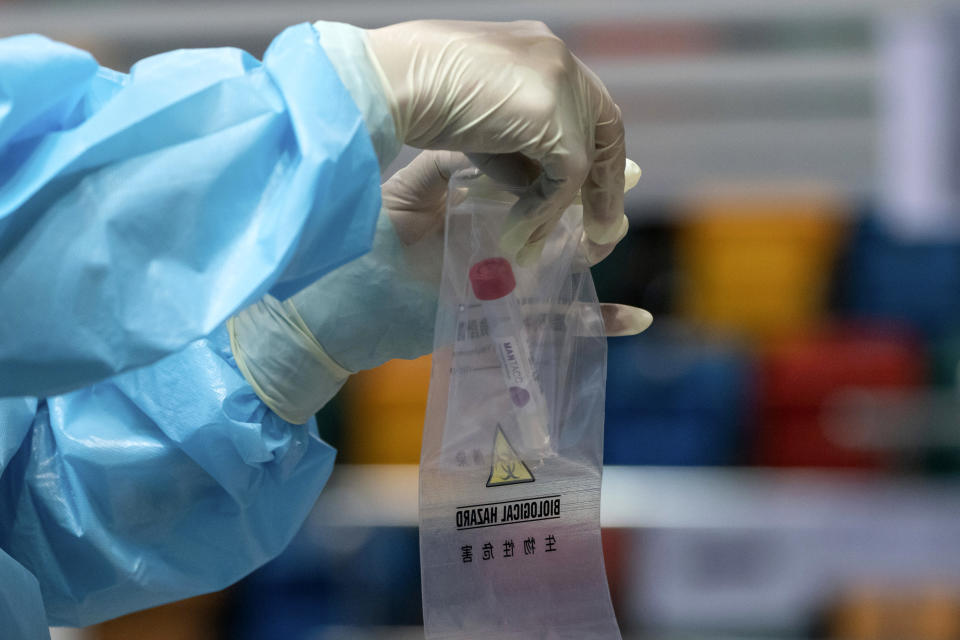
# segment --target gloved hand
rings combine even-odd
[[[392,358],[413,358],[431,352],[443,250],[443,233],[449,177],[459,169],[471,166],[466,156],[458,153],[428,150],[382,185],[383,206],[371,252],[337,269],[282,303],[269,295],[227,322],[236,363],[259,396],[280,416],[291,423],[304,423],[334,395],[352,372],[375,367]],[[601,304],[606,333],[610,336],[639,334],[652,322],[652,316],[644,310],[622,305]],[[594,263],[610,253],[621,238],[601,244],[584,237],[585,253]]]
[[[378,64],[399,139],[410,146],[427,149],[445,149],[465,152],[489,176],[505,182],[534,164],[540,175],[512,209],[500,248],[523,265],[538,259],[547,235],[582,186],[585,234],[595,243],[609,244],[624,236],[627,224],[623,209],[625,146],[620,111],[599,79],[542,23],[529,21],[506,23],[445,21],[413,21],[367,31],[367,46]]]

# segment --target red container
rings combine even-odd
[[[756,464],[772,466],[852,467],[878,467],[887,465],[889,455],[880,448],[857,448],[845,444],[844,438],[838,438],[836,428],[844,425],[828,425],[825,412],[829,404],[845,392],[859,391],[907,389],[922,386],[925,375],[925,361],[919,342],[909,333],[895,328],[870,326],[838,326],[805,337],[782,342],[770,347],[762,358],[759,426],[755,443]]]

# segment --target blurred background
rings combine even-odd
[[[842,0],[633,0],[463,3],[415,0],[193,2],[0,0],[0,36],[36,31],[91,50],[104,65],[125,71],[139,58],[178,47],[238,46],[258,56],[285,25],[319,18],[371,27],[414,18],[541,19],[605,81],[626,119],[628,151],[645,173],[626,203],[633,229],[617,251],[594,271],[601,299],[645,306],[657,319],[647,334],[609,342],[603,517],[606,563],[618,617],[626,638],[960,639],[960,104],[960,13],[955,2]],[[340,449],[338,470],[301,533],[286,553],[229,590],[137,614],[87,630],[56,630],[56,638],[421,639],[416,470],[430,365],[427,357],[358,375],[319,416],[322,435]]]

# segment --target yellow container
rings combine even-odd
[[[375,369],[361,372],[352,377],[345,390],[345,428],[341,460],[353,463],[418,463],[432,361],[429,355],[413,360],[392,360]]]
[[[191,598],[122,616],[86,629],[83,637],[92,640],[127,640],[134,638],[141,640],[168,640],[172,638],[179,640],[206,640],[220,636],[223,613],[228,603],[225,591]]]
[[[820,320],[826,307],[831,276],[846,223],[839,200],[824,194],[801,193],[736,195],[725,193],[706,196],[690,203],[687,214],[680,222],[679,245],[680,266],[684,277],[680,300],[681,313],[700,324],[727,331],[738,331],[757,338],[769,338],[804,329]]]
[[[926,586],[904,586],[900,591],[892,587],[865,587],[849,590],[841,595],[828,618],[829,637],[845,640],[957,640],[960,636],[960,596],[955,589],[936,585]]]

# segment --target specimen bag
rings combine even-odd
[[[599,524],[606,350],[603,322],[589,267],[580,248],[582,233],[582,206],[570,205],[548,238],[540,261],[524,268],[502,256],[498,242],[521,190],[500,186],[473,169],[454,174],[450,184],[442,276],[436,320],[433,363],[420,466],[420,541],[425,632],[428,639],[526,639],[615,640],[620,638],[605,576]]]

